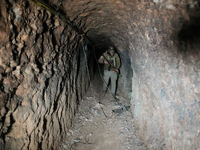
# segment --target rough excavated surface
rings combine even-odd
[[[132,109],[139,131],[139,135],[149,149],[198,149],[200,138],[200,120],[199,116],[200,98],[200,88],[199,73],[200,69],[199,48],[200,31],[199,28],[199,1],[191,0],[94,0],[66,0],[58,1],[54,0],[44,1],[57,7],[76,25],[85,32],[93,42],[97,57],[110,45],[114,45],[121,57],[122,63],[121,72],[123,76],[119,81],[118,90],[122,91],[124,96],[131,99]],[[84,62],[82,50],[79,54],[82,38],[68,28],[64,30],[63,25],[60,25],[56,17],[48,12],[25,1],[17,2],[10,0],[0,2],[1,9],[0,22],[0,59],[0,73],[1,91],[0,95],[1,119],[0,129],[1,136],[0,145],[13,146],[18,149],[25,148],[42,148],[44,149],[55,148],[57,144],[65,134],[73,116],[77,105],[77,98],[84,95],[87,85],[86,70],[80,62]],[[60,36],[62,31],[64,36]]]
[[[78,105],[79,101],[84,94],[88,86],[88,80],[85,59],[85,55],[83,55],[81,38],[74,32],[61,26],[56,18],[44,10],[36,7],[26,1],[20,1],[16,3],[13,1],[1,1],[1,27],[0,67],[0,82],[1,86],[0,97],[0,132],[1,136],[0,141],[0,149],[4,150],[15,149],[56,149],[62,138],[66,136],[68,129],[71,125],[72,120]],[[90,71],[93,65],[90,65]],[[88,56],[90,54],[86,52]]]
[[[199,114],[200,100],[199,96],[200,92],[200,82],[199,77],[200,73],[199,62],[200,55],[199,50],[199,20],[197,19],[199,16],[198,8],[195,3],[186,3],[178,1],[168,2],[164,4],[157,4],[142,12],[138,16],[138,21],[133,23],[138,30],[134,32],[134,38],[130,49],[132,49],[131,55],[131,59],[133,71],[132,90],[133,91],[132,96],[133,111],[140,131],[140,136],[148,147],[150,149],[199,149],[200,131],[200,121]]]

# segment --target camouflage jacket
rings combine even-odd
[[[112,65],[117,69],[119,69],[121,65],[119,56],[116,52],[113,56],[109,55],[106,51],[105,53],[102,54],[107,58],[108,61],[109,60]],[[104,66],[104,70],[106,70],[110,71],[111,70],[111,66],[108,64],[104,64],[104,63],[104,62],[106,59],[102,56],[101,56],[98,61],[100,63],[105,65]]]

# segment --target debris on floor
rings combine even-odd
[[[75,117],[73,125],[70,129],[59,150],[145,150],[147,149],[142,140],[138,137],[138,133],[134,125],[134,120],[133,115],[130,109],[131,107],[129,100],[124,99],[124,98],[119,96],[119,101],[112,101],[112,95],[107,94],[104,96],[100,96],[99,97],[100,93],[95,92],[100,90],[94,88],[102,88],[93,86],[98,84],[94,81],[86,95],[82,100],[80,104],[79,109]]]

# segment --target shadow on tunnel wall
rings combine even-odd
[[[92,36],[92,38],[91,38],[94,45],[93,44],[94,48],[96,57],[98,59],[102,54],[103,53],[107,50],[108,47],[112,45],[113,47],[114,45],[114,43],[112,43],[111,38],[104,34],[100,34],[98,35]]]
[[[188,51],[188,46],[191,46],[195,53],[196,52],[200,52],[200,11],[199,13],[192,17],[190,17],[190,22],[187,21],[183,22],[183,25],[181,29],[178,34],[179,47],[178,48],[179,51],[184,53],[184,52]]]

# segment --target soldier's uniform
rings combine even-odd
[[[117,69],[119,69],[121,65],[119,55],[114,51],[114,47],[110,46],[108,50],[104,53],[103,52],[104,57],[102,55],[99,59],[98,62],[104,64],[104,78],[103,91],[105,92],[107,91],[107,87],[110,77],[111,79],[111,92],[115,97],[116,87],[116,83],[118,76],[116,72],[112,70],[112,66],[111,68],[110,64],[105,64],[104,61],[109,60],[112,65]],[[113,56],[110,55],[110,53],[113,53]],[[105,57],[107,58],[105,60],[104,56]]]

